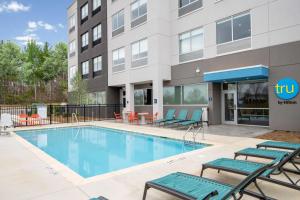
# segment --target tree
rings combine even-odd
[[[70,102],[76,104],[81,105],[79,104],[84,104],[86,100],[87,96],[87,86],[86,81],[84,81],[79,73],[76,73],[75,77],[71,80],[72,90],[70,97]]]
[[[35,85],[34,86],[34,96],[35,102],[37,99],[37,86],[40,82],[41,79],[42,81],[43,73],[43,67],[42,69],[43,63],[43,51],[42,51],[40,46],[34,41],[29,41],[26,46],[24,52],[24,56],[23,73],[25,81],[29,84]]]
[[[22,56],[20,47],[15,44],[11,42],[1,42],[0,45],[0,86],[2,98],[5,104],[5,102],[8,92],[8,84],[10,84],[19,79],[19,75],[20,67],[22,63]]]
[[[46,83],[50,82],[50,99],[52,99],[52,85],[51,81],[58,81],[61,88],[66,91],[67,89],[67,74],[68,70],[67,55],[67,45],[63,43],[57,43],[59,44],[55,45],[54,49],[47,53],[47,49],[48,48],[44,47],[44,56],[46,56],[45,60],[43,64],[43,73],[42,80]]]

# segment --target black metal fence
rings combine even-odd
[[[101,104],[99,105],[50,105],[42,106],[44,114],[40,114],[40,106],[36,105],[26,106],[0,106],[0,115],[5,114],[3,113],[11,114],[13,122],[15,127],[30,126],[34,126],[56,124],[69,123],[82,122],[99,121],[114,118],[114,112],[119,113],[123,105],[117,104]]]

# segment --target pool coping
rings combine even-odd
[[[99,181],[100,180],[106,179],[138,170],[165,163],[172,163],[181,160],[185,159],[188,157],[195,155],[199,156],[199,154],[212,149],[222,146],[222,144],[210,141],[206,142],[201,141],[200,143],[206,145],[206,147],[188,152],[183,153],[165,158],[137,165],[107,173],[94,176],[93,177],[85,178],[81,176],[74,171],[51,156],[42,150],[35,146],[25,139],[15,133],[15,132],[19,131],[40,130],[52,128],[62,128],[84,126],[92,126],[132,132],[136,134],[141,134],[167,138],[170,139],[181,140],[174,133],[174,137],[165,136],[158,133],[150,133],[146,131],[137,130],[135,131],[130,129],[119,127],[112,127],[105,123],[91,123],[69,124],[51,125],[43,127],[31,127],[17,128],[12,132],[17,141],[22,144],[25,148],[31,152],[36,156],[42,161],[47,164],[57,173],[61,175],[74,185],[78,186]]]

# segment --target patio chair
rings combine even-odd
[[[41,123],[41,118],[39,114],[32,114],[30,118],[30,125],[40,125]]]
[[[179,113],[177,118],[176,119],[164,122],[164,125],[172,125],[182,122],[186,121],[188,113],[188,110],[186,109],[181,109]]]
[[[295,181],[289,176],[287,172],[295,174],[300,175],[299,171],[288,170],[284,167],[287,163],[294,159],[300,152],[300,148],[292,153],[282,158],[273,160],[272,163],[277,163],[272,170],[268,170],[259,177],[260,180],[262,180],[273,183],[293,189],[300,190],[300,186],[297,185],[299,180]],[[243,175],[248,175],[252,173],[256,170],[267,165],[263,163],[253,162],[242,160],[237,160],[226,158],[222,158],[207,163],[202,165],[201,177],[203,174],[204,170],[209,169],[215,169],[219,171],[217,172],[223,171]],[[288,180],[288,182],[279,180],[272,177],[277,176],[283,174]]]
[[[114,112],[115,121],[122,121],[123,119],[120,113],[118,113]]]
[[[175,116],[176,109],[169,109],[166,114],[165,118],[163,119],[154,121],[154,125],[155,124],[161,125],[159,124],[163,123],[167,121],[170,121],[174,119],[174,114]]]
[[[11,114],[9,114],[5,113],[1,115],[0,126],[0,134],[2,134],[1,128],[2,129],[3,127],[3,131],[5,134],[6,129],[14,126],[13,123]],[[7,136],[9,133],[10,132],[7,132]]]
[[[196,109],[193,113],[191,119],[186,121],[180,122],[179,125],[182,126],[192,126],[196,125],[198,126],[201,122],[202,124],[202,118],[203,110],[201,109]]]
[[[150,115],[152,114],[146,116],[145,118],[147,122],[148,121],[150,123],[152,123],[157,120],[158,114],[160,113],[156,112],[154,115]]]
[[[134,112],[131,112],[129,115],[128,120],[130,123],[134,123],[136,121],[138,125],[139,121],[138,113]]]
[[[19,113],[18,119],[19,117],[18,121],[20,124],[27,123],[28,123],[29,120],[27,119],[29,118],[27,114],[21,113],[20,115]]]
[[[257,144],[257,148],[267,148],[265,149],[270,148],[276,149],[293,150],[298,150],[296,149],[300,148],[300,144],[298,143],[293,143],[277,141],[267,141],[259,144]]]
[[[219,182],[215,180],[192,175],[178,172],[170,174],[166,176],[146,183],[143,196],[143,200],[146,200],[146,197],[148,189],[153,188],[169,194],[184,200],[204,200],[213,199],[224,200],[232,198],[235,199],[241,199],[244,195],[248,195],[256,198],[263,199],[272,199],[264,194],[257,184],[256,179],[261,175],[272,168],[272,164],[268,164],[259,168],[252,173],[240,183],[235,186]],[[246,189],[251,183],[254,183],[260,193],[253,192]]]

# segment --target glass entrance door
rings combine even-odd
[[[237,112],[236,91],[223,91],[223,112],[222,116],[223,120],[222,120],[224,124],[237,124]]]

